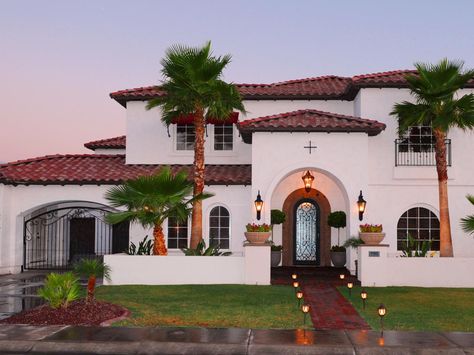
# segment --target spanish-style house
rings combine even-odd
[[[266,84],[238,84],[247,112],[246,116],[234,114],[224,123],[208,122],[206,136],[206,190],[215,194],[203,202],[203,227],[206,243],[216,243],[237,255],[243,252],[245,224],[257,221],[254,202],[259,194],[264,203],[259,223],[270,223],[270,210],[277,209],[284,211],[287,217],[283,224],[274,227],[273,241],[283,245],[282,265],[331,265],[329,248],[337,243],[337,230],[328,227],[327,218],[332,211],[344,211],[347,215],[347,227],[341,230],[340,243],[357,234],[361,223],[382,224],[386,235],[383,243],[389,245],[388,252],[395,255],[407,242],[407,234],[431,242],[431,251],[439,250],[438,187],[434,156],[433,139],[430,127],[412,127],[404,137],[397,134],[397,121],[390,114],[395,103],[411,99],[404,76],[412,71],[404,70],[346,77],[326,76]],[[164,94],[154,86],[112,92],[110,97],[124,107],[127,123],[126,136],[85,143],[91,154],[46,156],[0,165],[0,273],[16,273],[22,270],[65,268],[82,255],[98,255],[124,252],[130,241],[137,243],[148,233],[138,226],[126,224],[111,226],[104,222],[104,214],[111,210],[103,195],[109,187],[142,174],[151,174],[167,164],[174,170],[192,171],[194,128],[185,117],[168,126],[161,122],[159,109],[146,110],[147,100]],[[455,257],[474,257],[474,240],[461,230],[458,220],[470,213],[465,194],[474,193],[474,133],[453,130],[448,133],[449,165],[449,198],[454,251]],[[190,224],[169,220],[165,226],[166,242],[171,254],[178,252],[189,243]],[[314,177],[310,190],[305,189],[302,178],[307,172]],[[364,214],[359,213],[357,201],[360,196],[367,202]],[[473,83],[461,92],[473,92]],[[347,267],[355,270],[353,257]]]

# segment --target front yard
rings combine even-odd
[[[366,310],[364,310],[360,296],[361,288],[356,286],[352,291],[352,297],[350,297],[347,288],[341,286],[339,290],[352,304],[373,329],[380,329],[380,319],[377,313],[377,309],[382,302],[388,310],[384,320],[384,328],[395,330],[451,331],[459,331],[474,332],[474,289],[400,287],[364,288],[368,294]]]
[[[129,309],[132,313],[130,319],[121,322],[116,325],[141,326],[192,326],[215,327],[264,328],[298,328],[302,326],[303,317],[301,312],[297,310],[296,300],[293,288],[288,286],[258,286],[236,285],[194,285],[172,286],[102,286],[97,289],[97,299],[121,305]]]

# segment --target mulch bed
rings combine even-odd
[[[66,308],[53,309],[47,305],[43,305],[14,315],[6,319],[0,320],[0,324],[18,324],[41,325],[87,325],[85,326],[99,325],[109,320],[128,315],[129,311],[121,306],[105,302],[98,301],[87,303],[83,300],[79,300],[72,303]]]

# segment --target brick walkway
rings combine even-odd
[[[338,275],[345,269],[306,267],[282,267],[272,269],[272,284],[281,284],[292,285],[291,274],[296,273],[302,288],[306,302],[310,304],[310,313],[315,329],[370,329],[369,325],[363,320],[352,306],[339,292],[335,287],[341,284]],[[345,283],[349,279],[356,284],[357,280],[346,272],[346,278]]]

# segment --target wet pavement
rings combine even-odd
[[[262,330],[231,328],[216,329],[204,328],[170,328],[150,327],[138,328],[116,327],[81,327],[57,326],[41,327],[5,325],[0,327],[0,354],[166,354],[329,354],[474,354],[474,333],[401,332],[395,331],[386,331],[382,337],[380,332],[365,330]]]
[[[20,274],[0,276],[0,319],[6,318],[23,310],[27,310],[38,306],[44,303],[42,299],[37,294],[38,289],[44,285],[45,272],[26,272]]]

